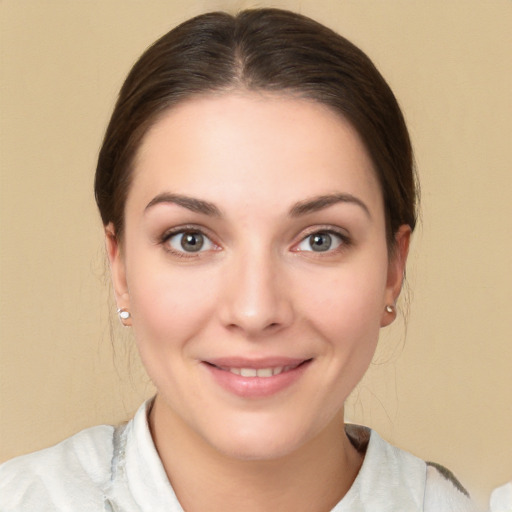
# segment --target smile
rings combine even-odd
[[[231,394],[248,399],[269,397],[285,390],[299,381],[312,363],[313,359],[301,359],[278,358],[256,361],[251,361],[239,359],[227,359],[211,361],[203,361],[203,366],[218,385]]]
[[[221,368],[221,369],[243,377],[250,377],[248,378],[257,377],[266,378],[281,374],[281,373],[289,371],[297,367],[299,365],[289,365],[287,366],[283,366],[263,368]]]

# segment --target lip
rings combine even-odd
[[[245,398],[262,398],[271,396],[285,390],[299,380],[311,364],[312,359],[283,358],[278,357],[259,359],[233,358],[218,358],[201,362],[203,367],[207,370],[217,384],[230,393]],[[232,368],[239,368],[259,370],[269,368],[288,368],[280,373],[271,376],[261,377],[247,377],[231,372]]]

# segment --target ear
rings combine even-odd
[[[120,244],[111,222],[105,228],[105,239],[107,254],[109,261],[111,275],[117,308],[130,310],[130,306],[129,295],[126,277],[125,263]],[[131,325],[131,319],[129,318],[122,321],[124,325]]]
[[[395,305],[400,293],[402,287],[409,248],[411,235],[411,228],[407,225],[401,225],[395,236],[395,245],[389,259],[387,280],[385,296],[385,303],[383,309],[383,313],[381,321],[381,327],[389,325],[396,317],[396,310]],[[393,312],[388,312],[385,307],[389,305],[393,307]]]

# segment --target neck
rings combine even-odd
[[[227,456],[216,450],[194,432],[179,418],[170,413],[165,404],[157,397],[150,415],[150,427],[157,450],[172,486],[184,510],[195,512],[207,510],[211,512],[227,512],[243,510],[249,512],[273,511],[278,512],[293,510],[298,512],[315,510],[329,512],[346,493],[352,484],[362,463],[362,457],[353,447],[345,434],[343,424],[343,411],[321,432],[294,452],[272,460],[242,460]]]

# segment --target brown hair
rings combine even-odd
[[[325,104],[351,123],[362,139],[372,159],[383,192],[388,243],[391,249],[394,244],[394,236],[401,224],[408,224],[413,230],[416,223],[416,184],[411,143],[402,113],[390,88],[368,57],[350,42],[326,27],[304,16],[280,9],[257,9],[243,11],[235,16],[220,12],[201,15],[187,21],[167,33],[146,50],[133,67],[122,87],[99,154],[95,182],[95,196],[104,225],[112,222],[117,236],[122,237],[125,204],[130,184],[133,160],[144,136],[161,114],[178,103],[195,95],[239,89],[251,91],[287,92]]]

